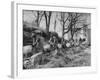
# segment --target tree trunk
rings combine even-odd
[[[49,14],[48,16],[45,10],[44,12],[46,23],[46,28],[47,34],[49,32],[50,22],[52,12],[51,11],[47,13],[49,13]]]
[[[36,18],[37,27],[39,27],[39,11],[37,11],[37,20]]]
[[[54,28],[54,32],[56,32],[56,21],[55,19]]]

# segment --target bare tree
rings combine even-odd
[[[49,32],[50,23],[52,12],[50,11],[46,12],[48,11],[44,11],[44,15],[46,23],[46,31]]]
[[[56,32],[57,21],[58,17],[58,12],[56,12],[56,14],[54,24],[54,31]]]
[[[89,24],[87,24],[85,23],[85,26],[84,26],[84,21],[86,21],[86,20],[84,20],[83,15],[82,13],[72,13],[72,12],[68,12],[69,13],[61,12],[61,18],[60,21],[62,26],[62,43],[63,43],[64,37],[65,34],[70,34],[71,37],[69,38],[69,41],[74,41],[73,37],[74,37],[74,35],[81,31],[81,30],[85,30],[88,27]],[[78,24],[81,24],[82,26],[79,26]],[[86,18],[85,18],[86,19]]]
[[[79,13],[68,13],[69,17],[69,21],[70,21],[67,29],[68,29],[66,33],[70,31],[71,37],[72,41],[73,39],[73,35],[74,37],[75,32],[79,30],[79,28],[76,28],[76,25],[79,20],[79,17],[82,15]]]
[[[69,32],[70,30],[71,36],[72,41],[73,39],[74,34],[76,34],[76,33],[81,31],[82,29],[84,32],[85,28],[86,30],[89,24],[85,23],[84,25],[84,21],[87,21],[81,18],[83,18],[83,14],[81,13],[69,13],[70,18],[70,22],[69,25],[70,23],[68,30]],[[83,26],[79,26],[76,24],[79,24],[79,23]]]
[[[37,11],[37,16],[36,21],[38,28],[39,26],[41,21],[44,14],[43,15],[43,11]]]
[[[37,12],[37,16],[36,21],[38,28],[39,26],[39,22],[40,24],[39,19],[40,14],[38,10]]]
[[[67,27],[65,25],[64,27],[65,23],[63,21],[63,35],[64,35],[69,32],[70,32],[71,38],[73,41],[73,37],[75,33],[83,29],[84,27],[85,29],[88,25],[87,23],[87,26],[80,27],[76,25],[80,23],[81,23],[82,25],[84,20],[80,20],[81,17],[82,19],[83,14],[81,13],[73,13],[69,12],[68,15],[69,16],[65,19],[69,21],[68,22],[67,25],[68,23]],[[64,31],[65,30],[65,33]],[[66,27],[66,28],[65,28],[65,27]]]
[[[54,27],[54,31],[56,31],[56,26],[57,22],[55,18]]]
[[[43,11],[32,11],[34,15],[35,19],[36,17],[35,22],[38,28],[40,25],[40,23],[44,14],[43,15]]]
[[[70,17],[65,15],[68,13],[62,12],[61,13],[61,19],[59,19],[61,23],[62,27],[62,40],[63,42],[64,38],[66,27],[66,22],[67,22],[69,18]]]

